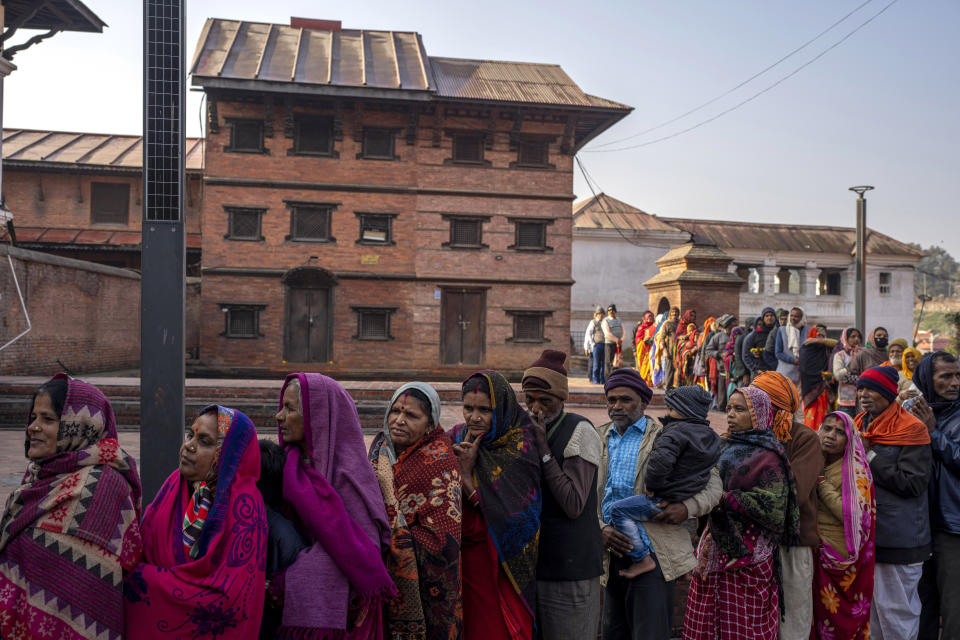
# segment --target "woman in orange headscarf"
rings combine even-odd
[[[651,360],[650,356],[653,343],[654,336],[656,332],[656,324],[654,314],[649,310],[644,313],[642,322],[638,324],[634,337],[635,343],[636,359],[637,369],[641,376],[649,386],[653,387]]]

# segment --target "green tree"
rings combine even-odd
[[[911,245],[928,253],[917,265],[915,273],[915,293],[919,295],[925,293],[930,296],[936,297],[940,296],[952,297],[960,291],[960,265],[943,247],[933,246],[923,249],[919,244],[911,243]]]

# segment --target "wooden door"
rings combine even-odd
[[[444,289],[441,303],[441,363],[446,364],[478,364],[482,363],[485,338],[485,294],[483,290],[458,289]]]
[[[330,319],[329,314],[329,289],[299,288],[289,288],[287,298],[287,341],[285,359],[291,362],[326,362],[329,358]]]

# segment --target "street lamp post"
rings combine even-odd
[[[864,197],[865,191],[874,190],[874,186],[855,186],[848,189],[858,194],[856,221],[856,279],[855,302],[855,325],[861,333],[865,336],[866,287],[866,201]]]

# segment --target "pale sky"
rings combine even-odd
[[[744,0],[512,1],[366,0],[337,4],[302,0],[188,0],[187,61],[191,59],[204,19],[214,17],[285,23],[293,16],[343,20],[343,27],[421,32],[428,55],[557,63],[587,92],[631,105],[635,111],[578,154],[602,191],[652,213],[667,216],[853,226],[856,201],[848,186],[870,183],[869,226],[902,240],[941,245],[960,259],[960,232],[956,189],[960,175],[960,85],[957,81],[959,3],[955,0],[901,0],[817,61],[750,103],[696,130],[650,146],[609,153],[589,151],[625,147],[674,133],[711,117],[771,85],[829,47],[891,2],[873,0],[821,39],[731,95],[678,122],[627,142],[601,147],[664,122],[727,91],[821,32],[865,0]],[[16,56],[17,71],[5,82],[4,127],[141,134],[142,3],[135,0],[84,0],[109,26],[103,34],[60,34]],[[201,135],[200,93],[188,96],[188,136]],[[591,194],[579,173],[574,184],[578,200]]]

